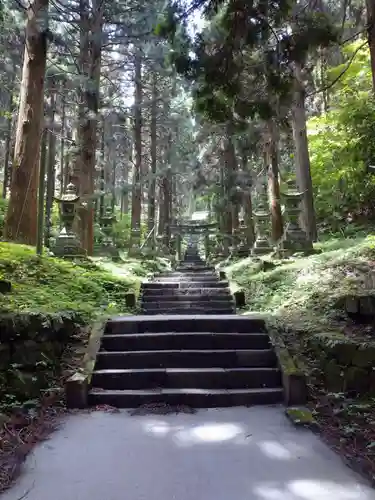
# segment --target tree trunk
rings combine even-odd
[[[277,128],[274,118],[268,121],[269,141],[269,149],[266,156],[266,159],[268,171],[268,186],[270,197],[271,222],[272,224],[272,240],[276,242],[280,239],[283,233],[283,223],[280,199],[279,172],[278,138]]]
[[[80,108],[80,121],[78,133],[79,149],[75,166],[75,176],[80,195],[86,203],[79,208],[80,222],[79,226],[82,246],[86,250],[88,255],[92,255],[94,247],[94,208],[93,199],[97,137],[97,120],[99,104],[99,93],[103,18],[103,2],[99,0],[93,1],[92,18],[89,17],[90,8],[87,0],[81,0],[80,8],[81,20],[80,26],[81,30],[80,66],[84,79],[84,89],[80,91],[80,99],[83,104]]]
[[[10,178],[10,166],[12,130],[13,112],[14,98],[14,94],[13,87],[15,79],[15,69],[12,74],[12,78],[10,84],[10,88],[8,96],[9,101],[8,101],[6,134],[5,145],[4,171],[2,197],[5,199],[7,195],[7,191],[8,185]]]
[[[307,132],[307,125],[305,105],[305,91],[302,81],[301,68],[297,67],[295,71],[294,94],[294,101],[292,107],[292,123],[295,148],[295,166],[297,183],[300,191],[304,193],[302,204],[302,216],[303,226],[309,240],[316,241],[317,237],[316,218],[314,205],[313,188],[311,176],[310,161]]]
[[[49,247],[49,239],[51,235],[51,217],[55,186],[55,167],[56,145],[55,126],[56,90],[54,86],[54,82],[51,80],[49,88],[50,96],[50,100],[48,114],[48,148],[47,171],[46,207],[45,214],[45,246]]]
[[[10,200],[5,221],[4,233],[5,239],[21,243],[35,245],[37,236],[37,209],[38,167],[41,130],[43,115],[43,98],[47,48],[47,38],[46,33],[48,18],[48,0],[34,0],[27,8],[26,36],[19,109],[12,176]]]
[[[131,216],[131,229],[139,232],[141,223],[141,215],[142,193],[141,180],[142,158],[142,93],[142,58],[141,51],[137,50],[134,61],[135,67],[135,79],[134,77],[135,89],[134,118],[134,141],[135,157],[133,175],[132,207]]]
[[[61,127],[60,150],[60,197],[64,191],[64,173],[65,151],[65,145],[66,123],[66,112],[65,97],[65,93],[66,89],[65,80],[61,83],[61,95],[60,99],[61,113]]]
[[[157,99],[158,95],[157,82],[157,73],[153,71],[152,80],[152,92],[151,115],[151,124],[150,139],[151,143],[150,147],[151,159],[151,167],[149,183],[148,204],[148,230],[151,231],[155,225],[156,201],[155,197],[156,193],[157,156]],[[152,239],[154,243],[154,236]]]

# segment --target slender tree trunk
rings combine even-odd
[[[60,150],[60,196],[64,190],[64,172],[65,150],[65,145],[66,123],[66,111],[65,98],[66,84],[65,79],[61,85],[61,96],[60,100],[61,110],[61,127]]]
[[[151,167],[149,183],[148,204],[148,230],[151,231],[155,225],[156,201],[155,194],[156,196],[156,185],[157,163],[157,99],[158,95],[157,82],[157,73],[153,71],[152,78],[152,92],[151,115],[151,124],[150,139],[151,143],[150,147],[151,157]],[[154,242],[154,238],[152,238],[152,242]]]
[[[47,171],[46,207],[45,214],[45,246],[49,247],[49,242],[51,227],[51,217],[55,186],[55,167],[56,147],[55,124],[56,98],[56,90],[52,79],[49,86],[50,100],[48,112],[48,148]]]
[[[142,188],[141,183],[142,159],[142,93],[142,55],[140,50],[137,50],[134,61],[135,67],[135,79],[134,77],[135,89],[134,118],[134,139],[135,157],[133,173],[132,209],[131,214],[131,229],[139,232],[141,223]]]
[[[269,150],[267,155],[268,177],[268,186],[270,197],[271,220],[272,224],[272,238],[275,242],[279,240],[283,233],[283,222],[281,208],[280,197],[279,174],[278,134],[277,127],[274,119],[268,121],[269,143]]]
[[[37,236],[37,211],[38,167],[42,119],[44,83],[46,64],[47,44],[48,0],[34,0],[27,8],[26,36],[19,109],[11,187],[10,199],[5,222],[4,233],[5,239],[27,244],[35,245]]]
[[[7,113],[8,111],[6,133],[5,148],[4,169],[3,184],[2,197],[5,199],[7,195],[7,190],[10,177],[10,166],[12,130],[13,115],[14,95],[13,87],[15,79],[15,69],[12,74],[12,78],[10,84],[10,88],[8,96],[8,106]]]
[[[294,101],[292,107],[292,123],[295,148],[295,166],[297,182],[299,188],[304,194],[302,202],[302,218],[305,231],[309,240],[316,241],[317,237],[316,218],[314,205],[313,188],[311,174],[309,150],[308,146],[307,127],[305,104],[305,90],[302,81],[301,68],[297,67],[295,71],[294,94]]]

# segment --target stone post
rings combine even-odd
[[[54,255],[61,257],[72,258],[87,254],[81,246],[79,238],[73,230],[73,225],[77,211],[77,206],[80,198],[77,194],[76,186],[70,182],[66,188],[65,193],[60,197],[55,197],[55,199],[60,205],[61,230],[52,248]]]
[[[182,259],[182,240],[180,232],[177,232],[176,235],[176,245],[177,257],[178,261],[181,261]]]
[[[301,214],[301,204],[303,196],[303,193],[299,192],[294,181],[289,181],[287,184],[288,188],[287,192],[282,192],[282,198],[284,201],[285,207],[284,218],[286,222],[283,237],[279,245],[279,249],[283,255],[287,256],[297,252],[310,252],[313,248],[312,242],[308,240],[306,233],[303,230],[300,225],[299,219]]]
[[[204,238],[205,255],[205,259],[208,260],[210,255],[210,236],[208,231],[205,231]]]
[[[257,210],[253,213],[255,221],[255,225],[256,239],[252,251],[252,255],[262,255],[270,253],[272,250],[269,240],[270,226],[270,213],[268,205],[267,193],[265,184],[264,184],[260,193],[260,202]]]

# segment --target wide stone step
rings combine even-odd
[[[111,318],[106,325],[106,333],[118,334],[133,333],[143,333],[150,332],[155,333],[162,332],[200,332],[227,333],[253,333],[266,332],[265,321],[261,316],[257,315],[239,316],[233,315],[224,317],[212,315],[197,315],[193,317],[180,315],[171,315],[167,318],[162,315],[151,318],[139,315],[141,316],[120,316]]]
[[[142,290],[143,294],[142,297],[156,297],[160,296],[177,297],[190,297],[194,296],[198,297],[208,297],[213,298],[221,296],[225,297],[231,297],[230,289],[228,287],[222,288],[214,288],[212,287],[208,288],[202,287],[204,288],[186,288],[182,289],[178,288],[149,288]]]
[[[140,368],[144,369],[155,368],[191,368],[214,367],[224,368],[247,367],[276,367],[276,355],[272,349],[213,350],[203,349],[205,350],[190,349],[185,350],[115,351],[99,351],[97,358],[96,369],[123,369]]]
[[[262,388],[281,387],[281,376],[280,371],[276,368],[236,368],[232,369],[214,368],[168,368],[166,369],[120,369],[98,370],[93,373],[92,382],[92,387],[106,389],[141,389],[164,388],[177,388],[230,389]]]
[[[219,279],[218,275],[214,272],[208,271],[199,271],[193,272],[189,271],[185,272],[181,271],[179,272],[169,271],[171,272],[166,272],[155,275],[156,280],[157,279],[162,278],[167,278],[171,277],[176,278],[190,279],[202,277],[202,278],[207,279],[209,278],[214,280],[215,279]]]
[[[247,349],[267,349],[271,346],[268,334],[264,333],[206,333],[196,332],[180,333],[170,332],[168,333],[146,333],[103,335],[102,340],[102,349],[106,351],[120,351],[161,350],[166,349],[181,350],[185,349],[202,350],[206,349],[210,350]]]
[[[190,301],[188,297],[186,297],[185,300],[176,301],[172,301],[160,300],[159,302],[155,300],[151,301],[141,301],[140,306],[141,308],[146,310],[151,309],[163,309],[167,310],[182,309],[198,309],[203,311],[212,309],[217,310],[221,310],[225,309],[234,310],[235,306],[234,301],[229,299],[225,300],[217,301],[212,299],[196,301]]]
[[[283,390],[279,388],[237,389],[195,389],[184,388],[180,389],[129,390],[101,390],[92,389],[89,394],[89,404],[94,405],[108,405],[120,408],[134,408],[146,404],[152,404],[163,403],[169,405],[184,405],[195,408],[221,407],[242,406],[261,404],[274,404],[281,403],[283,399]]]
[[[153,308],[149,306],[141,309],[142,314],[147,315],[166,315],[164,316],[173,315],[200,315],[205,314],[224,315],[235,314],[235,309],[231,307],[226,308],[208,307],[193,307],[189,308],[185,307],[162,308],[162,307],[157,308]]]
[[[192,273],[209,272],[209,271],[214,273],[215,269],[213,266],[208,266],[204,265],[200,266],[184,265],[180,265],[175,268],[176,273],[177,272],[187,272]]]
[[[220,281],[218,276],[212,276],[214,277],[206,276],[202,276],[202,275],[191,277],[184,277],[183,275],[175,276],[171,275],[171,276],[162,277],[156,276],[154,278],[154,282],[185,282],[183,283],[189,282],[196,283],[194,282],[211,283],[216,283]]]
[[[222,303],[233,303],[233,298],[229,292],[226,294],[196,294],[186,293],[178,295],[171,295],[173,294],[166,295],[160,294],[162,295],[151,294],[147,293],[142,295],[142,301],[145,302],[176,302],[176,303],[188,301],[190,302],[211,301],[215,303],[219,302]]]
[[[171,289],[176,288],[186,289],[203,288],[228,288],[229,284],[227,281],[216,281],[208,282],[204,281],[194,282],[164,281],[160,281],[156,282],[144,282],[141,286],[141,290],[154,289],[161,288],[159,289],[167,288]]]

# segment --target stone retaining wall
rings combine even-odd
[[[61,364],[62,356],[67,346],[75,342],[75,335],[79,332],[79,328],[70,318],[58,319],[49,318],[39,315],[26,315],[0,315],[0,400],[11,393],[19,401],[37,398],[41,390],[47,388],[51,383],[61,372]]]

